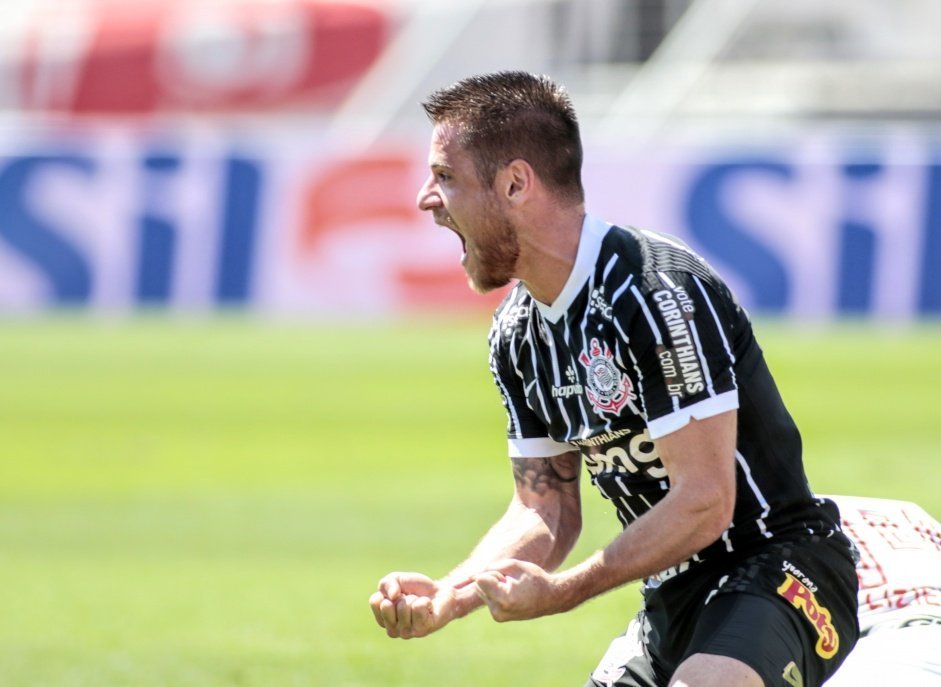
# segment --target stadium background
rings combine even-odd
[[[500,513],[510,493],[501,410],[487,373],[485,335],[495,297],[475,298],[464,285],[457,241],[414,210],[414,196],[424,176],[429,129],[417,104],[428,91],[474,72],[511,67],[549,73],[569,87],[583,123],[589,209],[607,219],[676,233],[713,261],[757,318],[758,333],[805,440],[807,469],[816,490],[913,499],[937,517],[941,347],[941,175],[938,10],[930,0],[832,2],[725,0],[547,0],[173,1],[33,0],[0,10],[0,590],[0,683],[7,685],[381,685],[579,684],[638,605],[635,588],[624,589],[561,617],[498,627],[481,613],[421,642],[390,642],[374,625],[365,601],[381,574],[406,567],[442,575]],[[575,556],[597,548],[616,531],[613,513],[586,489],[587,527]]]

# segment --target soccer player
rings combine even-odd
[[[581,177],[582,150],[577,119],[566,91],[550,80],[517,71],[471,77],[433,93],[423,105],[433,124],[428,178],[418,193],[418,206],[459,237],[464,247],[463,264],[472,288],[483,293],[519,280],[496,311],[490,336],[490,366],[508,415],[508,444],[516,490],[508,509],[461,564],[438,581],[413,571],[385,575],[369,602],[376,619],[390,637],[423,637],[484,604],[496,621],[520,620],[563,612],[630,581],[643,580],[644,608],[623,637],[615,641],[588,685],[725,687],[771,685],[819,685],[832,674],[856,642],[856,580],[851,544],[840,531],[836,505],[812,495],[803,470],[800,436],[776,389],[746,314],[715,271],[679,240],[651,231],[613,225],[586,214]],[[557,573],[582,527],[578,479],[583,461],[599,493],[613,504],[624,529],[604,549]]]
[[[859,614],[861,639],[836,675],[827,683],[827,687],[857,687],[861,685],[916,685],[920,687],[941,687],[941,525],[919,506],[909,502],[881,499],[839,496],[833,498],[839,505],[844,532],[855,542],[861,554],[857,569],[859,581]]]

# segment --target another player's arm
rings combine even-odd
[[[588,599],[629,582],[647,577],[680,563],[716,540],[731,523],[735,500],[736,411],[732,410],[703,420],[693,420],[686,426],[656,441],[657,450],[669,475],[671,487],[667,495],[650,510],[626,528],[606,547],[570,569],[551,576],[534,566],[513,561],[503,561],[493,571],[477,577],[477,591],[484,597],[495,620],[514,620],[567,611]]]
[[[483,603],[471,582],[477,573],[492,569],[496,562],[508,558],[532,562],[551,571],[560,565],[576,542],[581,529],[581,511],[579,481],[581,456],[575,451],[548,458],[514,458],[512,462],[515,485],[513,497],[505,513],[489,530],[467,559],[441,580],[435,581],[417,573],[392,573],[381,579],[378,590],[369,600],[378,623],[385,628],[389,636],[407,638],[424,636],[439,629],[452,620],[466,615]]]

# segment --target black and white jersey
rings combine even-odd
[[[491,369],[508,414],[509,453],[513,457],[547,457],[578,449],[600,493],[614,504],[625,527],[664,497],[671,484],[652,441],[685,426],[691,418],[704,419],[736,408],[738,412],[737,499],[733,522],[722,538],[696,555],[694,561],[726,552],[742,551],[775,537],[809,532],[828,534],[838,529],[836,507],[812,496],[803,471],[800,434],[785,407],[752,332],[750,320],[719,276],[698,256],[677,239],[649,231],[612,226],[589,216],[585,218],[574,268],[556,302],[549,306],[535,300],[521,282],[511,291],[495,313],[490,337]],[[689,566],[685,564],[660,576],[665,578]]]

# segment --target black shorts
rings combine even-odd
[[[588,682],[589,687],[664,687],[681,662],[693,654],[703,653],[734,658],[752,667],[769,687],[812,687],[822,684],[839,666],[855,644],[859,633],[857,618],[857,582],[850,544],[840,533],[829,538],[817,536],[770,544],[759,552],[728,564],[701,563],[655,588],[645,588],[644,607],[623,637],[617,638]]]

